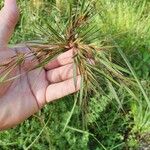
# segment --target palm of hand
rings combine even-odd
[[[22,68],[17,68],[17,71],[15,71],[15,77],[16,75],[20,75],[21,76],[17,77],[16,78],[11,84],[4,95],[1,97],[0,98],[0,112],[2,113],[0,116],[0,123],[1,128],[8,128],[17,124],[21,122],[39,110],[45,103],[46,98],[45,97],[46,89],[48,85],[48,81],[46,79],[46,73],[44,69],[39,68],[29,72],[26,72],[23,68],[25,67],[20,67]]]

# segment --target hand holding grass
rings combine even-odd
[[[73,54],[73,50],[70,50],[59,56],[54,60],[45,66],[45,69],[41,68],[35,69],[28,72],[25,69],[32,66],[30,59],[25,60],[23,65],[20,67],[14,65],[14,69],[9,72],[8,78],[15,78],[10,81],[3,84],[0,81],[0,129],[5,129],[16,125],[20,123],[29,117],[43,107],[46,103],[62,97],[75,92],[79,90],[80,84],[80,76],[77,77],[77,86],[75,89],[73,78],[73,58],[72,60]],[[16,51],[7,47],[8,42],[13,32],[19,17],[19,12],[17,7],[16,0],[5,0],[5,4],[3,8],[0,13],[0,64],[3,63],[3,60],[7,60],[12,58],[16,56]],[[17,48],[17,52],[20,51],[24,53],[28,53],[29,49],[25,47]],[[0,68],[0,74],[1,74],[6,71],[2,68]]]

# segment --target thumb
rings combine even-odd
[[[10,38],[18,21],[19,17],[19,13],[17,5],[16,0],[5,0],[4,5],[4,6],[0,12],[0,47],[3,47],[7,45]]]

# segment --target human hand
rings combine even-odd
[[[41,68],[35,69],[29,72],[25,69],[32,66],[31,60],[27,59],[21,67],[17,67],[11,72],[9,76],[12,77],[17,76],[14,80],[5,84],[0,83],[0,130],[12,127],[20,123],[35,113],[47,103],[60,98],[67,95],[75,92],[79,90],[80,86],[80,76],[77,77],[77,87],[75,88],[73,80],[73,59],[72,61],[73,54],[73,50],[69,50],[69,51],[61,55],[56,59],[51,62],[45,66],[45,69]],[[7,44],[14,30],[16,24],[19,18],[19,12],[17,7],[16,0],[5,0],[5,4],[0,13],[0,64],[4,58],[6,59],[16,55],[16,53],[13,48],[8,48]],[[28,53],[29,49],[25,47],[17,48],[17,51],[20,51],[24,53]],[[1,74],[1,68],[0,71]]]

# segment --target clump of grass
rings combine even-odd
[[[150,19],[149,15],[146,10],[149,8],[149,2],[145,0],[144,1],[140,0],[136,1],[126,1],[124,0],[116,1],[107,0],[109,1],[102,0],[96,3],[96,5],[97,11],[101,14],[99,15],[100,19],[97,20],[102,34],[105,35],[112,35],[114,39],[118,42],[118,44],[126,49],[126,53],[129,52],[129,53],[134,50],[135,53],[137,51],[135,50],[140,50],[142,46],[149,43],[150,27],[149,25]]]
[[[107,96],[107,91],[111,89],[113,93],[117,92],[113,89],[113,85],[119,86],[119,88],[122,83],[125,86],[133,84],[133,81],[126,76],[130,74],[128,70],[119,65],[114,63],[111,57],[111,51],[114,47],[113,44],[108,44],[107,40],[101,38],[98,24],[96,22],[97,17],[99,14],[94,11],[94,1],[86,1],[84,0],[80,1],[70,1],[65,5],[67,6],[64,11],[60,1],[55,2],[57,3],[52,3],[51,12],[52,18],[43,19],[43,26],[36,26],[37,30],[37,35],[39,35],[41,42],[27,43],[31,50],[38,59],[40,61],[40,65],[43,65],[57,56],[62,53],[71,49],[75,52],[73,57],[74,63],[74,83],[76,86],[76,78],[78,68],[82,78],[81,89],[78,95],[79,103],[80,104],[83,116],[82,119],[86,121],[86,116],[88,104],[88,97],[94,94],[101,93]],[[121,109],[121,103],[116,95],[116,99]],[[94,64],[89,62],[89,58]],[[105,86],[107,88],[101,88]]]

